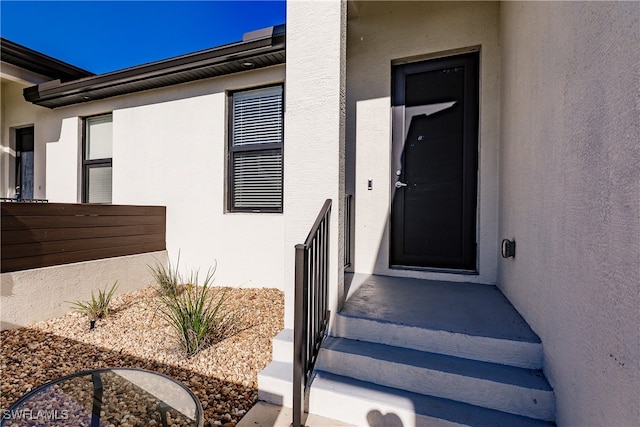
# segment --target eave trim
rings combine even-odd
[[[285,45],[284,26],[277,26],[269,32],[270,36],[257,39],[250,39],[173,58],[67,82],[56,80],[25,88],[23,94],[26,101],[42,106],[54,108],[168,86],[247,70],[240,65],[255,58],[259,63],[252,69],[284,63]]]
[[[0,37],[0,59],[5,62],[38,74],[63,81],[68,81],[95,75],[88,71],[59,60],[33,50],[4,38]]]

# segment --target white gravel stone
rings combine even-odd
[[[110,306],[111,312],[108,318],[98,320],[95,329],[89,330],[88,319],[72,311],[64,316],[33,324],[27,327],[1,332],[0,355],[0,410],[6,409],[29,390],[57,378],[84,370],[111,367],[127,367],[149,369],[175,378],[194,392],[203,405],[205,417],[205,427],[215,425],[234,425],[257,401],[257,375],[271,360],[271,340],[283,327],[284,302],[282,293],[276,289],[213,288],[214,291],[226,290],[230,294],[224,306],[238,315],[241,327],[234,334],[208,346],[189,359],[180,351],[174,332],[158,312],[159,303],[155,289],[151,287],[137,292],[114,297]]]

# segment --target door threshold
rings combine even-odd
[[[392,270],[412,271],[423,272],[440,273],[461,275],[476,276],[480,273],[476,270],[455,269],[427,267],[411,266],[395,265],[391,265],[388,267]]]

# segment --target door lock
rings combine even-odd
[[[395,182],[395,187],[399,189],[400,188],[408,186],[406,185],[408,184],[398,181]]]

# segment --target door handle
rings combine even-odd
[[[399,189],[400,188],[408,186],[406,185],[408,184],[398,181],[395,182],[395,187]]]

